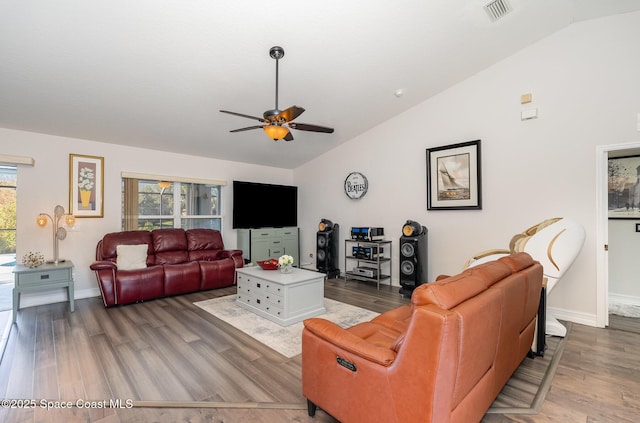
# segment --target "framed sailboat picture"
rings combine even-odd
[[[426,149],[427,210],[449,210],[482,209],[481,186],[481,167],[480,140],[479,140]]]

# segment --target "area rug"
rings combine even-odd
[[[547,348],[543,357],[527,358],[523,361],[504,387],[486,414],[538,414],[549,390],[564,350],[565,338],[553,337],[546,337]],[[567,332],[566,337],[570,334],[572,323],[566,322]]]
[[[236,302],[236,294],[193,303],[204,310],[280,353],[288,358],[301,354],[301,339],[303,327],[303,323],[301,322],[285,327],[279,325],[238,306]],[[324,304],[327,312],[319,317],[324,318],[346,328],[361,322],[368,321],[380,314],[375,312],[326,298]]]

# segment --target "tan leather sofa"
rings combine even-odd
[[[306,319],[302,337],[302,376],[303,394],[308,399],[309,415],[314,416],[317,406],[343,423],[356,422],[437,422],[479,422],[512,374],[529,352],[532,344],[543,277],[542,266],[526,253],[517,253],[466,270],[460,274],[419,286],[412,294],[411,304],[388,311],[370,321],[345,329],[322,318]]]

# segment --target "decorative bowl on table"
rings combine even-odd
[[[278,260],[276,259],[271,258],[266,260],[261,260],[257,262],[260,267],[265,270],[276,270],[278,267]]]

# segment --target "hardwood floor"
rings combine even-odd
[[[287,359],[195,306],[192,302],[235,293],[235,287],[162,299],[134,305],[105,309],[98,297],[76,301],[76,313],[68,313],[68,303],[60,303],[20,310],[0,366],[0,398],[14,399],[22,405],[31,403],[19,401],[36,399],[35,408],[0,408],[0,421],[7,422],[219,422],[336,422],[320,410],[314,418],[308,418],[300,384],[301,356]],[[608,329],[597,329],[574,324],[565,344],[565,351],[547,398],[539,415],[486,415],[484,422],[635,422],[640,414],[640,334]],[[381,312],[410,301],[387,287],[376,290],[374,286],[353,281],[329,280],[324,288],[327,297]],[[77,399],[97,401],[85,407],[60,408],[70,400],[74,405]],[[106,398],[119,399],[121,408],[110,408],[100,401]],[[127,400],[134,400],[135,407],[129,409]],[[49,411],[42,405],[52,405]]]
[[[609,327],[615,329],[631,332],[640,333],[640,318],[636,317],[628,317],[611,314],[609,316]]]

